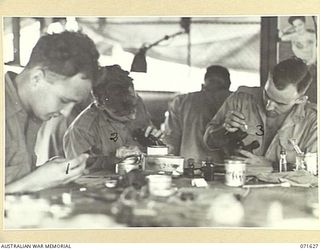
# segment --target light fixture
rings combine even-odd
[[[131,72],[142,72],[146,73],[147,71],[146,53],[147,49],[144,47],[140,49],[134,57],[131,67]]]
[[[175,33],[171,35],[167,35],[162,38],[159,40],[147,46],[144,46],[136,53],[132,62],[131,68],[130,72],[142,72],[146,73],[147,71],[146,52],[151,48],[158,45],[159,44],[163,41],[173,38],[182,34],[190,34],[190,28],[191,18],[189,17],[182,17],[180,21],[180,25],[183,29],[183,31],[180,31]],[[188,48],[188,52],[189,54],[189,50]]]

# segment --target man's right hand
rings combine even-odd
[[[62,158],[57,158],[49,161],[39,167],[33,172],[26,176],[10,184],[6,185],[6,193],[27,192],[33,192],[63,184],[73,181],[82,175],[85,169],[86,165],[86,161],[90,155],[87,154],[82,154],[77,157],[73,159],[69,160]]]
[[[41,166],[37,169],[40,179],[42,175],[43,176],[49,176],[52,178],[47,178],[47,187],[50,187],[58,185],[67,183],[73,181],[82,175],[84,170],[86,166],[86,161],[90,155],[86,154],[82,154],[77,157],[71,160],[67,160],[62,158],[58,158],[47,162]]]
[[[245,120],[245,117],[241,112],[232,110],[230,111],[228,111],[225,117],[225,120],[223,126],[228,132],[234,132],[240,129],[245,132],[247,129],[248,128]]]

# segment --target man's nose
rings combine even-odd
[[[70,103],[66,105],[65,105],[61,111],[60,109],[60,113],[65,117],[68,117],[70,114],[72,110],[75,105],[75,103]]]
[[[268,100],[266,105],[266,109],[267,111],[271,111],[274,110],[275,106],[275,103],[273,101],[269,100]]]

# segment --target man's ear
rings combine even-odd
[[[308,98],[309,97],[304,95],[300,97],[294,102],[297,104],[299,104],[307,102]]]
[[[45,73],[44,73],[43,69],[40,68],[40,67],[37,67],[33,68],[30,72],[30,81],[33,87],[34,86],[38,86],[43,81],[45,77]]]

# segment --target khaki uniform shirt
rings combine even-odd
[[[38,130],[41,125],[41,122],[33,120],[23,108],[20,100],[18,96],[14,81],[16,74],[12,72],[8,72],[5,76],[5,184],[9,183],[19,179],[31,172],[34,168],[36,164],[36,156],[34,152],[34,147]]]
[[[187,158],[185,159],[191,158],[200,161],[213,156],[214,152],[208,150],[203,142],[203,136],[207,125],[219,109],[225,100],[231,93],[227,90],[217,91],[212,97],[212,99],[209,104],[203,92],[195,92],[177,96],[172,101],[169,105],[169,115],[166,120],[165,127],[164,140],[170,149],[170,153],[180,156]]]
[[[113,119],[104,111],[96,107],[96,105],[92,104],[81,113],[79,115],[71,124],[64,137],[64,153],[67,158],[73,158],[88,150],[93,146],[100,150],[101,153],[105,156],[115,156],[117,148],[122,146],[137,145],[137,142],[132,139],[132,131],[138,128],[145,128],[149,125],[151,125],[151,121],[148,113],[143,103],[141,98],[139,98],[137,110],[137,116],[135,121],[127,123],[120,122]],[[116,135],[117,139],[113,139]]]

